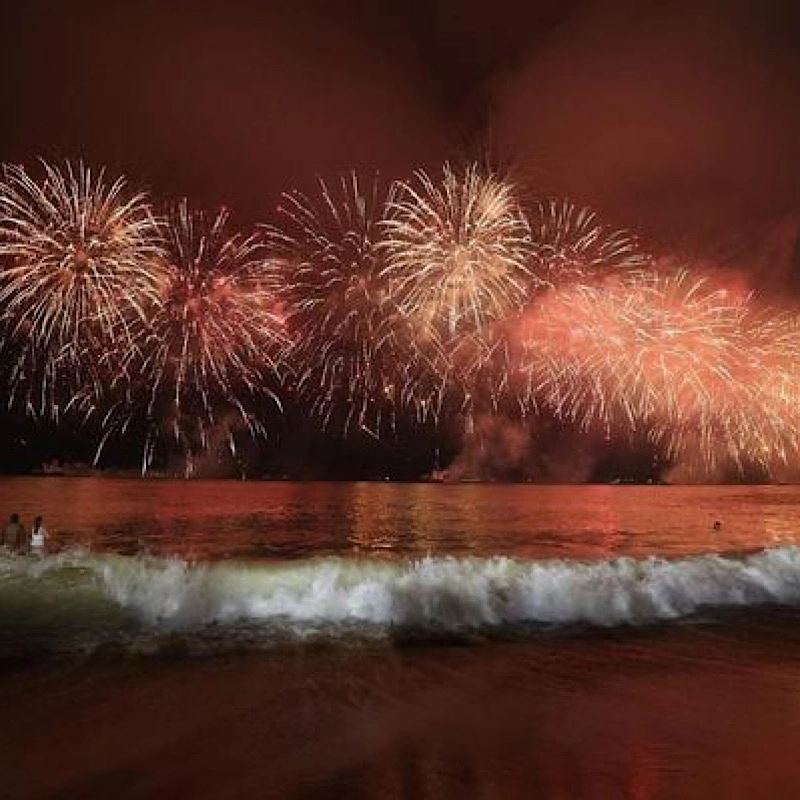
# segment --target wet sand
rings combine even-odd
[[[3,798],[238,798],[243,797],[352,798],[711,798],[797,798],[800,794],[800,626],[795,614],[769,611],[714,626],[667,626],[646,631],[598,632],[516,643],[492,642],[430,646],[394,645],[292,647],[267,652],[186,659],[180,655],[6,668],[0,678],[3,736]]]

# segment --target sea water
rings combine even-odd
[[[710,797],[714,780],[727,797],[800,797],[800,771],[792,754],[800,737],[800,488],[781,486],[683,487],[284,483],[53,478],[9,478],[0,482],[0,511],[44,516],[49,533],[47,554],[0,555],[0,665],[4,666],[6,711],[21,735],[12,785],[21,797],[68,789],[78,796],[179,796],[202,773],[194,796],[246,795],[365,796]],[[160,759],[161,778],[128,783],[77,753],[101,749],[101,760]],[[51,777],[43,777],[28,754],[26,735],[62,754]],[[217,740],[236,739],[247,760],[220,761]],[[205,761],[180,748],[183,739],[207,750]],[[161,721],[158,733],[146,727],[155,714]]]

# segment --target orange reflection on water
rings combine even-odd
[[[800,512],[800,488],[789,486],[607,486],[466,484],[324,483],[139,480],[85,478],[7,478],[0,481],[0,513],[20,512],[28,525],[35,515],[43,515],[55,549],[80,545],[97,550],[179,556],[197,559],[238,558],[278,558],[336,554],[423,556],[429,554],[595,559],[627,555],[635,557],[749,550],[797,541]]]

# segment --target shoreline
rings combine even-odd
[[[704,798],[717,795],[745,800],[759,787],[765,797],[797,796],[800,772],[795,753],[800,718],[791,710],[800,671],[800,639],[796,631],[764,621],[717,630],[683,627],[624,637],[611,635],[523,644],[508,643],[469,647],[286,648],[282,651],[191,660],[167,658],[27,669],[4,674],[0,689],[6,727],[16,733],[5,750],[11,769],[3,779],[11,797],[19,798],[272,797],[592,797]]]

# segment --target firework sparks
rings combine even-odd
[[[387,266],[383,273],[397,285],[398,301],[402,311],[424,331],[435,330],[441,338],[451,339],[461,334],[479,332],[491,323],[522,307],[528,298],[533,275],[530,270],[531,239],[528,223],[510,185],[491,175],[484,175],[474,164],[459,175],[446,165],[441,185],[423,172],[418,172],[416,184],[405,183],[385,222]]]
[[[142,321],[158,297],[164,277],[157,263],[160,252],[158,225],[143,194],[128,195],[123,178],[107,184],[103,170],[95,173],[82,164],[59,167],[44,163],[44,177],[40,182],[20,166],[5,166],[0,190],[0,303],[2,314],[3,361],[8,365],[9,404],[20,403],[31,415],[55,417],[77,397],[92,398],[88,385],[98,380],[97,368],[113,343],[132,336],[131,327]]]
[[[327,426],[336,423],[346,431],[353,426],[377,436],[384,429],[394,429],[398,410],[406,405],[420,407],[411,354],[412,341],[410,328],[397,305],[393,283],[385,277],[382,222],[394,196],[395,185],[383,186],[377,178],[364,188],[354,172],[330,185],[320,180],[318,195],[311,197],[296,192],[283,196],[283,229],[267,228],[266,235],[272,255],[283,266],[287,322],[293,337],[293,363],[297,364],[299,393],[310,399],[313,410],[321,416]]]
[[[787,460],[787,452],[796,451],[798,439],[796,354],[798,344],[795,324],[783,317],[758,314],[750,297],[736,297],[682,271],[675,274],[640,273],[628,280],[597,285],[577,284],[548,296],[526,322],[524,335],[531,394],[546,406],[588,428],[599,425],[609,431],[649,429],[674,458],[692,460],[709,470],[727,460],[741,470],[755,462],[768,471]]]
[[[505,382],[505,351],[495,326],[523,307],[540,283],[530,268],[531,238],[528,224],[511,184],[472,165],[458,173],[446,165],[440,182],[423,172],[417,172],[415,182],[403,183],[384,223],[386,263],[383,276],[392,283],[398,306],[414,330],[415,344],[437,375],[440,406],[471,416],[480,405],[496,408]]]
[[[264,420],[270,408],[281,405],[275,390],[279,381],[286,342],[283,319],[276,299],[277,283],[257,237],[227,234],[228,213],[223,209],[215,216],[192,211],[184,200],[169,217],[165,230],[165,267],[167,279],[159,301],[142,337],[125,355],[126,371],[130,379],[125,398],[107,418],[107,435],[132,425],[131,416],[144,410],[146,422],[146,440],[143,455],[142,471],[149,469],[159,444],[176,447],[185,459],[185,472],[191,474],[198,455],[226,447],[236,456],[236,436],[241,431],[254,438],[267,436]]]
[[[612,435],[649,436],[670,459],[703,471],[732,465],[743,473],[754,465],[769,475],[797,461],[800,450],[800,322],[683,271],[664,271],[640,253],[634,236],[602,226],[592,212],[558,201],[540,202],[527,219],[510,184],[471,166],[459,173],[446,166],[440,181],[420,172],[412,182],[362,185],[354,173],[331,185],[321,181],[316,195],[288,194],[282,206],[282,225],[252,237],[229,233],[227,212],[206,216],[181,204],[163,221],[156,220],[145,197],[81,165],[45,166],[41,182],[20,167],[6,166],[0,188],[0,338],[8,404],[38,419],[60,420],[68,411],[103,414],[98,459],[110,439],[143,434],[142,470],[178,451],[190,475],[200,457],[237,456],[242,437],[265,440],[287,390],[336,430],[396,435],[402,422],[441,424],[444,416],[468,428],[476,414],[524,416],[541,410],[568,424]]]
[[[534,268],[541,283],[551,288],[569,283],[595,281],[603,277],[623,275],[644,267],[649,259],[641,251],[636,237],[627,231],[611,229],[602,224],[593,210],[562,200],[551,200],[536,202],[530,216],[530,224],[534,246]]]

